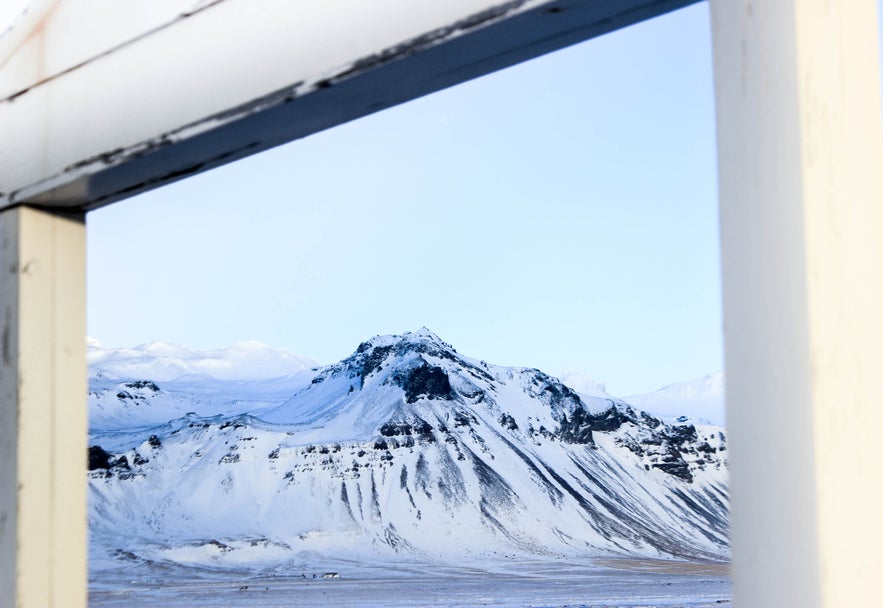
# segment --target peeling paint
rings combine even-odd
[[[300,90],[306,88],[306,83],[303,81],[297,81],[291,85],[262,97],[260,97],[230,109],[214,114],[202,121],[185,126],[182,130],[195,127],[203,122],[212,121],[220,123],[227,122],[227,119],[235,119],[271,107],[293,101],[305,94]]]
[[[319,77],[309,82],[301,81],[269,94],[126,148],[119,148],[96,155],[65,167],[60,174],[43,182],[44,186],[52,182],[66,182],[88,176],[106,168],[116,166],[208,131],[279,105],[291,102],[310,93],[329,88],[343,80],[421,51],[473,30],[509,16],[530,4],[530,0],[514,0],[481,12],[352,62],[329,75]],[[159,185],[200,171],[251,147],[258,148],[256,143],[130,186],[89,201],[98,205],[104,200],[115,198],[122,194],[140,191],[152,185]],[[170,25],[166,24],[89,60],[93,61]],[[32,187],[11,192],[8,200],[14,204],[24,198],[22,190],[32,191]],[[216,0],[182,15],[183,19],[225,0]],[[27,91],[21,91],[2,101],[11,101]],[[66,71],[73,71],[89,62],[84,62]],[[42,81],[32,86],[39,86],[46,81]]]
[[[260,147],[262,142],[252,142],[244,146],[221,154],[202,162],[192,164],[163,174],[152,179],[139,182],[127,187],[110,193],[104,196],[91,199],[92,203],[98,206],[105,200],[114,199],[122,195],[138,192],[171,182],[197,173],[204,169],[209,168],[221,163],[228,158],[240,155],[242,152]],[[124,156],[125,159],[135,158],[147,152],[140,152],[132,156]]]
[[[10,192],[0,208],[17,204],[47,204],[85,209],[94,209],[125,197],[214,167],[245,155],[250,150],[258,151],[312,134],[316,129],[287,134],[286,139],[274,139],[271,135],[245,146],[237,145],[230,151],[207,158],[192,145],[188,153],[169,152],[168,157],[153,157],[161,149],[192,141],[200,136],[232,126],[253,116],[283,108],[286,104],[332,88],[346,81],[445,44],[465,35],[535,10],[545,18],[558,20],[566,32],[587,27],[580,21],[567,25],[570,12],[558,4],[543,0],[510,0],[355,60],[306,80],[299,81],[275,91],[129,146],[115,148],[68,165],[61,172]],[[604,30],[603,23],[611,24],[611,29],[645,17],[649,7],[658,6],[659,14],[672,9],[672,4],[688,4],[696,0],[645,0],[612,14],[593,14],[591,24],[595,30]],[[150,158],[142,169],[135,171],[132,178],[138,183],[114,183],[114,176],[101,183],[102,175],[111,176],[112,170],[144,157]],[[364,104],[342,120],[349,120],[403,101],[393,96],[388,100],[369,99]],[[176,21],[196,14],[227,0],[203,0],[195,3],[189,12],[180,13]],[[128,45],[174,23],[174,20],[123,44]],[[115,53],[119,46],[103,54]],[[319,130],[330,125],[319,125]]]
[[[89,168],[97,163],[110,166],[141,156],[200,133],[280,104],[287,103],[314,91],[329,88],[339,81],[433,46],[453,37],[503,18],[521,9],[529,0],[515,0],[486,10],[444,27],[437,29],[384,50],[357,60],[344,67],[330,76],[321,77],[311,82],[299,81],[282,89],[166,133],[128,148],[118,148],[80,161],[65,168],[61,173],[68,174],[84,168]],[[189,16],[225,0],[216,0],[210,4],[199,8],[192,13],[182,15]],[[104,53],[109,54],[116,51],[118,47]],[[142,37],[157,31],[153,30]]]
[[[382,65],[391,61],[408,56],[467,32],[486,25],[520,11],[528,2],[524,0],[513,0],[513,1],[490,8],[446,26],[426,33],[397,45],[353,62],[350,67],[329,80],[330,83]]]

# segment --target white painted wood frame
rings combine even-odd
[[[0,307],[3,334],[0,373],[0,607],[82,606],[85,601],[85,285],[83,212],[558,48],[685,6],[693,0],[518,0],[502,3],[480,0],[422,3],[405,0],[287,2],[283,0],[35,0],[30,12],[0,40]],[[735,600],[741,607],[797,606],[833,608],[875,605],[874,586],[879,577],[881,473],[877,464],[874,433],[881,427],[881,385],[874,377],[883,364],[883,244],[883,159],[875,0],[764,0],[711,0],[718,121],[726,358],[731,449]]]
[[[0,46],[0,207],[23,204],[92,209],[557,49],[693,3],[698,0],[446,0],[442,2],[403,0],[142,0],[37,0],[37,6]]]
[[[86,326],[85,261],[86,232],[83,211],[61,213],[24,207],[0,211],[0,606],[24,608],[50,607],[81,608],[86,605],[86,492],[85,459],[87,444],[85,337]]]
[[[739,606],[752,608],[880,606],[883,482],[879,448],[883,417],[883,141],[876,0],[827,1],[823,0],[711,0],[715,68],[729,445],[734,597]]]

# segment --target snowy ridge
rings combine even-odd
[[[90,369],[99,370],[100,376],[121,379],[142,379],[147,378],[156,382],[173,380],[190,375],[204,375],[219,380],[260,380],[292,375],[314,367],[316,362],[306,357],[299,355],[255,341],[240,342],[224,349],[200,350],[165,342],[155,341],[132,348],[104,348],[96,339],[88,339],[87,344],[88,352],[87,356]]]
[[[232,416],[279,405],[299,389],[309,384],[315,372],[306,370],[293,375],[263,380],[221,380],[203,375],[185,376],[168,382],[138,379],[108,378],[100,374],[91,376],[88,396],[90,428],[95,432],[151,426],[189,415],[208,417],[217,415]]]
[[[723,372],[719,371],[693,381],[683,382],[672,384],[650,393],[625,397],[624,400],[636,407],[646,411],[650,411],[666,420],[672,420],[682,417],[686,420],[692,420],[724,426],[725,420],[725,378]]]
[[[164,342],[153,342],[132,348],[104,348],[94,338],[87,343],[90,372],[89,387],[89,423],[92,430],[122,429],[157,424],[189,414],[204,416],[235,415],[282,402],[311,381],[316,363],[309,358],[257,342],[241,342],[225,349],[199,350]]]
[[[586,374],[570,370],[565,370],[560,377],[561,382],[573,389],[581,395],[608,399],[613,397],[607,393],[605,384],[597,382]]]
[[[630,555],[720,560],[727,557],[726,439],[720,427],[688,424],[670,425],[608,396],[582,395],[537,369],[501,367],[463,356],[428,330],[396,336],[379,336],[361,344],[350,357],[291,380],[293,390],[284,400],[258,400],[209,414],[209,406],[144,428],[124,428],[119,424],[94,429],[90,449],[90,525],[93,541],[93,563],[109,567],[127,561],[169,562],[206,566],[285,570],[312,557],[460,560],[464,557]],[[116,384],[97,389],[93,384],[93,408],[102,403],[105,420],[121,419],[113,410],[152,409],[174,412],[206,398],[185,390],[184,379],[168,384],[129,381],[131,397],[118,398]]]

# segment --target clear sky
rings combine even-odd
[[[619,395],[648,391],[672,382],[694,378],[722,368],[722,350],[712,78],[707,4],[700,4],[293,143],[89,214],[88,332],[107,346],[130,346],[158,339],[201,348],[222,347],[241,340],[260,340],[327,363],[343,358],[368,336],[429,327],[463,353],[501,364],[534,366],[556,375],[568,369],[588,374]]]
[[[712,83],[707,5],[701,4],[334,129],[89,214],[89,333],[107,346],[127,346],[158,339],[213,348],[252,338],[330,363],[344,357],[369,336],[428,327],[463,352],[499,364],[534,366],[556,375],[566,369],[587,373],[617,395],[645,391],[722,368],[721,325]]]

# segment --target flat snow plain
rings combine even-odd
[[[312,564],[296,574],[266,576],[152,564],[142,564],[91,573],[89,603],[90,607],[224,607],[371,608],[421,607],[590,608],[703,608],[732,605],[728,566],[721,564],[701,564],[654,560],[605,559],[584,562],[564,559],[470,564],[457,566],[411,563],[367,564],[342,561]],[[339,572],[339,578],[321,578],[325,572]]]

